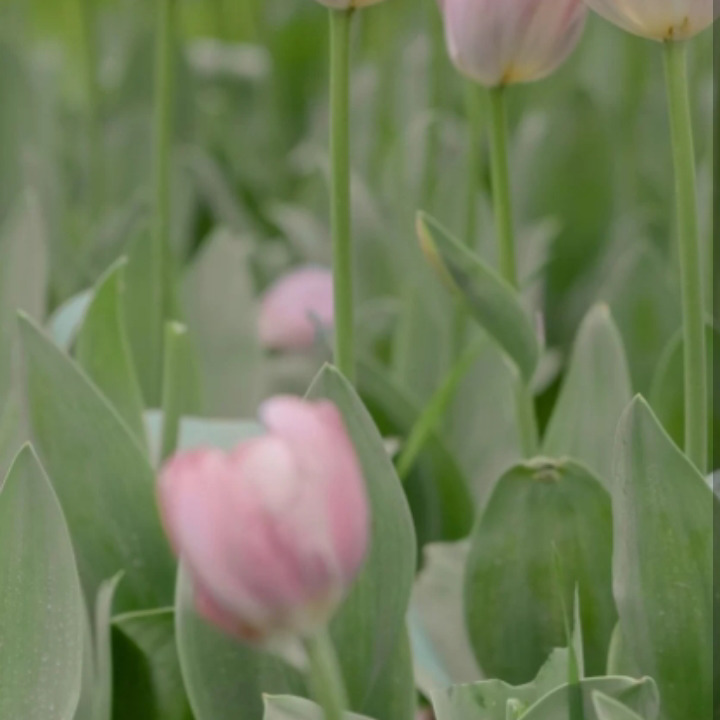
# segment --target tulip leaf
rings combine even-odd
[[[265,696],[265,711],[262,720],[324,720],[325,716],[321,707],[310,701],[302,698],[289,696],[271,696]],[[343,715],[343,720],[372,720],[366,716],[348,712]]]
[[[405,482],[405,489],[412,511],[420,546],[428,542],[456,540],[467,536],[471,529],[475,513],[474,503],[467,480],[437,430],[432,430]],[[420,409],[381,369],[369,362],[360,362],[358,370],[358,384],[360,393],[383,435],[387,437],[405,437],[411,432]]]
[[[566,645],[566,609],[572,607],[578,587],[585,661],[588,676],[604,672],[610,637],[617,618],[611,587],[612,521],[610,497],[597,479],[582,466],[571,460],[538,459],[511,467],[499,481],[472,535],[465,581],[465,611],[470,640],[481,668],[488,675],[516,684],[531,681],[552,648]]]
[[[552,691],[566,683],[568,676],[569,655],[567,648],[553,650],[532,682],[524,685],[513,686],[499,680],[484,680],[472,683],[458,684],[432,692],[433,707],[438,720],[506,720],[508,705],[525,710]]]
[[[613,492],[614,533],[614,583],[622,633],[640,670],[656,679],[663,699],[664,716],[669,720],[711,717],[713,710],[713,519],[720,519],[718,501],[700,474],[667,435],[645,401],[638,396],[625,413],[619,427],[615,453],[615,486]]]
[[[582,712],[576,715],[583,720],[601,720],[597,715],[593,698],[596,693],[600,692],[620,702],[630,710],[641,715],[646,720],[657,720],[660,704],[658,690],[654,681],[650,677],[638,680],[622,677],[596,677],[583,680],[578,685],[565,685],[552,691],[529,708],[522,716],[522,720],[558,720],[562,718],[575,719],[569,712],[576,697],[580,697]]]
[[[468,248],[448,233],[435,219],[424,213],[419,213],[417,221],[418,234],[425,254],[444,279],[459,292],[472,315],[514,362],[525,380],[530,381],[539,360],[539,346],[534,327],[522,305],[520,297],[513,287]]]
[[[592,696],[594,708],[597,715],[597,720],[646,720],[639,715],[617,700],[599,691],[595,691]]]
[[[58,500],[32,449],[27,444],[17,456],[0,491],[0,676],[0,717],[21,720],[65,720],[72,717],[80,697],[85,623],[82,595],[71,540]]]
[[[172,596],[174,563],[155,508],[154,473],[140,445],[116,412],[98,392],[82,370],[53,344],[31,321],[23,317],[20,326],[26,361],[27,387],[31,423],[41,456],[51,476],[70,527],[86,597],[94,599],[101,582],[123,569],[125,576],[118,590],[117,605],[119,612],[161,606]]]
[[[135,371],[125,330],[123,301],[124,293],[124,274],[125,260],[120,260],[112,266],[98,282],[77,338],[75,353],[78,362],[98,388],[102,392],[137,438],[144,442],[144,428],[142,420],[143,406],[142,395]]]
[[[683,336],[681,329],[669,342],[661,356],[654,374],[649,396],[650,404],[666,431],[679,446],[683,446],[685,429]],[[720,405],[711,403],[708,421],[708,430],[711,441],[708,448],[708,467],[714,468],[718,465],[713,460],[713,450],[720,449],[720,417],[716,417]],[[713,387],[713,350],[720,342],[720,333],[711,325],[706,325],[706,336],[708,387]]]
[[[93,290],[86,290],[72,297],[60,306],[50,317],[47,324],[50,335],[57,346],[65,351],[69,351],[73,344],[93,299]]]
[[[113,720],[132,720],[139,718],[146,720],[190,720],[192,716],[181,676],[175,640],[174,613],[172,607],[124,614],[113,618],[113,659],[115,696],[113,714]]]
[[[629,371],[621,337],[606,305],[598,305],[589,312],[579,330],[566,378],[544,438],[543,453],[550,457],[568,456],[584,462],[609,489],[612,471],[612,455],[608,450],[613,444],[618,421],[632,396]]]
[[[371,507],[372,524],[369,556],[352,590],[331,625],[332,635],[337,648],[353,710],[369,714],[381,720],[404,720],[413,714],[390,712],[395,702],[387,693],[399,693],[403,698],[408,692],[407,688],[383,684],[383,676],[389,673],[399,678],[410,674],[397,667],[397,645],[403,633],[416,564],[416,543],[412,519],[403,490],[378,430],[362,402],[348,381],[334,367],[326,366],[317,377],[308,393],[311,398],[326,398],[334,402],[342,414],[362,466]]]
[[[243,720],[261,720],[263,713],[262,693],[304,695],[306,685],[300,672],[279,657],[248,646],[210,625],[197,614],[194,607],[192,586],[186,571],[181,567],[178,579],[175,608],[178,654],[183,678],[191,707],[196,720],[236,720],[242,711]]]

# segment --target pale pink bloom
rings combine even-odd
[[[582,33],[587,12],[581,0],[439,0],[445,23],[446,39],[451,60],[462,73],[481,84],[490,87],[538,80],[552,73],[567,57],[575,47]]]
[[[261,343],[268,349],[283,350],[300,350],[310,348],[314,343],[318,325],[329,328],[333,325],[334,314],[332,273],[328,269],[313,267],[305,267],[284,275],[269,288],[262,298],[258,324]]]
[[[178,454],[163,469],[159,484],[159,500],[163,522],[176,553],[180,555],[192,578],[198,612],[221,628],[250,642],[263,643],[282,636],[308,634],[327,623],[362,565],[368,546],[369,513],[362,470],[338,409],[328,401],[312,402],[282,395],[266,402],[259,413],[268,433],[242,442],[231,454],[209,448]]]
[[[416,720],[435,720],[435,716],[432,710],[428,708],[418,710],[416,716]]]
[[[719,14],[718,3],[711,0],[585,0],[588,6],[606,19],[629,32],[654,40],[681,40],[694,36],[709,26]]]

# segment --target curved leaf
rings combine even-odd
[[[539,360],[539,347],[534,327],[522,306],[520,298],[515,289],[468,248],[450,235],[436,220],[424,213],[418,213],[417,232],[424,251],[430,261],[448,283],[459,292],[472,315],[505,351],[517,366],[526,383],[530,381]]]
[[[613,492],[614,531],[614,583],[621,630],[641,671],[655,678],[662,694],[664,713],[668,720],[711,717],[713,708],[713,518],[720,518],[718,502],[703,478],[665,432],[645,401],[639,397],[632,402],[621,420],[615,452],[615,486]]]
[[[613,444],[618,422],[631,397],[631,380],[621,337],[606,305],[597,305],[588,314],[579,329],[567,375],[544,438],[543,452],[550,457],[568,456],[584,462],[609,488],[612,474],[612,456],[608,450]]]
[[[637,714],[622,703],[607,695],[596,690],[592,696],[594,708],[597,715],[598,720],[644,720],[641,716]]]
[[[85,623],[83,601],[71,541],[59,503],[32,449],[26,444],[15,460],[0,493],[0,641],[0,718],[24,720],[66,720],[72,716],[80,698]]]
[[[43,460],[51,475],[70,528],[86,597],[94,598],[101,583],[122,569],[126,573],[116,595],[119,612],[161,606],[171,599],[175,564],[160,524],[155,504],[155,475],[141,447],[112,407],[97,391],[80,368],[64,354],[28,319],[21,317],[20,326],[26,361],[27,388],[32,428]]]
[[[611,587],[612,520],[610,498],[598,480],[582,466],[570,460],[555,461],[539,458],[512,468],[500,479],[472,535],[465,582],[465,610],[470,640],[481,668],[488,675],[514,683],[527,682],[533,678],[552,649],[566,644],[565,609],[573,607],[576,586],[578,588],[587,674],[592,675],[604,672],[609,641],[616,619]]]
[[[265,711],[262,720],[324,720],[325,716],[321,707],[306,699],[289,696],[265,696]],[[371,720],[367,716],[347,712],[342,715],[344,720]]]

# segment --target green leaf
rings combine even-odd
[[[437,720],[506,720],[508,706],[513,708],[514,716],[522,716],[522,712],[517,715],[518,710],[524,711],[547,694],[566,683],[568,674],[569,655],[567,649],[554,649],[533,681],[525,685],[513,686],[499,680],[487,680],[466,684],[458,684],[432,693],[432,700]]]
[[[94,598],[101,583],[122,569],[126,575],[118,591],[117,606],[120,611],[160,606],[171,598],[175,564],[160,524],[155,505],[154,474],[141,447],[112,407],[97,391],[80,368],[57,348],[31,321],[23,317],[20,326],[26,361],[27,386],[31,423],[42,458],[51,475],[70,528],[86,597]]]
[[[617,619],[611,589],[612,522],[610,498],[598,480],[583,467],[571,460],[556,461],[539,458],[510,469],[498,482],[472,535],[465,582],[465,610],[470,639],[481,668],[486,674],[516,684],[530,681],[553,648],[565,645],[566,637],[564,608],[572,608],[576,586],[579,594],[586,667],[589,676],[604,672],[610,635]],[[558,561],[562,568],[562,577],[557,576]]]
[[[324,720],[325,716],[321,707],[306,699],[289,696],[265,696],[265,711],[262,720]],[[348,712],[342,714],[344,720],[371,720],[367,716]]]
[[[428,697],[431,692],[453,684],[474,682],[482,677],[467,636],[463,610],[463,589],[465,568],[470,544],[464,541],[456,543],[435,543],[426,546],[423,568],[417,578],[413,589],[410,620],[419,687]]]
[[[391,666],[404,626],[416,564],[416,544],[411,515],[403,491],[378,430],[354,389],[334,367],[326,366],[317,377],[309,392],[311,398],[326,398],[334,402],[342,414],[362,466],[371,507],[372,525],[369,557],[349,595],[331,624],[332,635],[338,651],[352,707],[356,711],[367,713],[381,720],[406,720],[403,716],[389,714],[388,709],[392,704],[390,692],[396,689],[382,685],[383,675],[389,672],[398,673],[398,668]]]
[[[78,362],[98,388],[110,402],[135,436],[144,443],[145,438],[142,418],[143,408],[142,395],[133,364],[125,329],[123,301],[125,260],[119,260],[98,281],[76,342],[76,357]]]
[[[194,608],[192,587],[188,576],[181,565],[176,596],[176,630],[179,661],[188,697],[196,720],[236,720],[241,711],[243,720],[261,720],[263,713],[262,693],[268,693],[305,695],[305,682],[300,672],[278,657],[247,646],[212,626],[199,617]]]
[[[233,417],[254,412],[263,393],[262,372],[263,354],[259,344],[254,297],[252,291],[252,280],[248,267],[248,249],[241,240],[225,231],[221,231],[212,235],[184,278],[183,287],[184,308],[189,331],[197,348],[203,398],[209,415],[221,417]]]
[[[69,351],[74,342],[89,307],[93,299],[93,290],[86,290],[72,297],[54,311],[48,321],[48,330],[55,344],[63,350]]]
[[[654,374],[649,396],[650,404],[663,426],[678,446],[683,447],[685,429],[683,336],[681,328],[669,342],[661,356]],[[712,456],[714,451],[720,450],[720,417],[716,417],[720,406],[716,403],[711,403],[708,421],[708,430],[711,441],[708,448],[708,467],[717,468]],[[708,380],[708,387],[713,387],[713,348],[720,345],[720,333],[711,325],[706,325],[706,337]]]
[[[145,720],[190,720],[192,716],[182,680],[175,641],[174,612],[171,607],[125,614],[113,618],[113,656],[115,697],[114,701],[113,720],[134,720],[138,718]]]
[[[569,710],[578,692],[582,702],[583,720],[600,720],[596,713],[593,697],[598,691],[613,698],[648,720],[654,720],[658,717],[659,699],[657,687],[651,677],[638,680],[621,677],[598,677],[584,680],[577,685],[566,685],[551,692],[536,703],[522,716],[522,720],[558,720],[562,718],[572,718]]]
[[[419,544],[441,540],[454,540],[466,537],[472,526],[475,514],[475,505],[466,479],[437,430],[433,430],[427,440],[405,482],[405,490],[411,507]],[[381,367],[369,362],[360,362],[358,368],[358,387],[362,397],[384,437],[405,437],[411,432],[420,409],[387,375]]]
[[[596,690],[592,696],[594,708],[597,715],[597,720],[645,720],[640,716],[623,704],[611,697]]]
[[[641,671],[656,679],[663,699],[664,716],[669,720],[711,717],[713,710],[713,518],[719,518],[718,502],[702,477],[665,432],[645,401],[638,396],[626,411],[619,427],[615,455],[615,485],[613,493],[614,532],[614,583],[621,630]]]
[[[16,457],[0,493],[0,642],[0,717],[15,720],[65,720],[72,717],[80,696],[83,650],[84,610],[78,574],[69,533],[59,504],[46,476],[30,446],[26,445]]]
[[[534,327],[522,306],[520,298],[516,291],[493,270],[471,251],[447,232],[437,221],[421,212],[417,220],[417,230],[423,250],[431,262],[452,287],[458,290],[473,316],[504,350],[517,366],[524,379],[530,382],[539,358],[539,348]]]
[[[566,378],[544,438],[543,452],[550,457],[569,456],[585,463],[603,482],[609,489],[612,473],[612,455],[608,450],[613,444],[618,421],[632,396],[629,371],[621,337],[606,305],[597,305],[587,315],[579,330]]]

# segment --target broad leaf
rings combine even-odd
[[[141,447],[112,407],[96,390],[83,371],[26,318],[21,318],[20,325],[26,360],[27,385],[32,427],[42,458],[51,475],[70,527],[86,597],[93,599],[102,581],[123,569],[125,576],[118,591],[117,606],[120,611],[160,606],[172,597],[174,564],[155,506],[154,474]]]
[[[113,265],[98,282],[78,336],[76,346],[76,358],[80,365],[114,407],[136,437],[144,443],[144,428],[142,420],[143,402],[125,331],[123,302],[124,292],[124,269],[126,262],[122,260]]]
[[[608,449],[612,447],[619,419],[631,398],[631,381],[621,337],[606,305],[598,305],[591,310],[580,327],[565,381],[544,438],[543,452],[550,457],[569,456],[583,462],[609,487],[612,473],[612,457]]]
[[[516,684],[532,680],[552,648],[566,645],[566,608],[572,608],[577,586],[579,594],[586,667],[589,676],[604,672],[609,641],[616,619],[611,587],[612,522],[610,498],[598,480],[582,466],[570,460],[555,461],[539,458],[510,469],[498,482],[472,535],[465,582],[465,608],[470,640],[484,674]]]
[[[646,720],[639,715],[617,700],[603,693],[596,691],[592,696],[594,708],[598,720]]]
[[[72,297],[55,310],[48,320],[47,326],[52,339],[59,348],[69,351],[75,341],[77,334],[93,298],[93,290],[86,290]]]
[[[265,711],[262,720],[324,720],[325,716],[321,707],[306,699],[289,696],[265,696]],[[371,720],[367,716],[347,712],[342,715],[344,720]]]
[[[59,503],[32,449],[26,444],[15,460],[0,493],[0,641],[0,717],[21,720],[65,720],[72,716],[80,698],[83,653],[84,610],[81,590],[71,541]]]
[[[568,676],[569,655],[567,649],[556,649],[551,654],[532,683],[518,686],[513,686],[499,680],[487,680],[466,684],[457,684],[445,689],[435,691],[432,695],[433,705],[438,720],[506,720],[508,706],[524,710],[552,691],[566,683]]]
[[[124,614],[113,618],[113,657],[115,697],[114,701],[113,720],[142,718],[146,720],[190,720],[192,716],[181,676],[175,640],[174,613],[172,608]]]
[[[362,466],[371,507],[372,525],[369,557],[350,594],[333,621],[331,626],[353,710],[367,713],[381,720],[406,720],[387,713],[391,705],[387,687],[382,684],[383,676],[389,672],[398,673],[390,664],[404,628],[416,563],[416,547],[412,520],[402,488],[375,424],[350,384],[335,368],[326,365],[308,392],[311,398],[326,398],[334,402],[342,414]]]
[[[435,220],[424,213],[419,213],[417,223],[418,234],[424,251],[428,258],[450,284],[459,291],[471,314],[505,351],[517,366],[521,374],[528,383],[531,379],[539,358],[539,347],[534,327],[523,308],[518,293],[479,257],[452,236]]]
[[[646,678],[639,680],[621,677],[598,677],[584,680],[577,685],[566,685],[551,692],[536,703],[522,716],[523,720],[558,720],[562,718],[572,719],[571,708],[577,697],[581,702],[582,714],[576,715],[584,720],[600,720],[596,713],[593,697],[598,691],[615,699],[646,720],[656,720],[660,705],[657,687],[651,678]]]
[[[639,397],[634,400],[621,421],[615,453],[615,485],[613,493],[614,530],[614,581],[621,631],[641,671],[656,679],[662,696],[664,716],[667,720],[710,717],[713,710],[713,517],[718,518],[718,502],[702,477],[664,431],[644,400]]]

